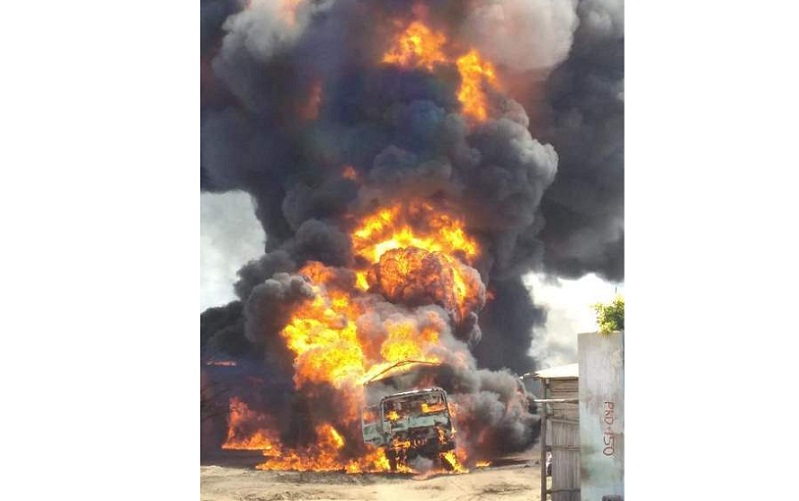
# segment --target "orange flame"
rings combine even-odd
[[[229,434],[223,447],[262,450],[266,460],[259,469],[341,470],[351,473],[367,471],[390,471],[390,464],[383,451],[360,443],[348,447],[345,435],[358,433],[365,400],[362,383],[375,374],[399,361],[410,360],[439,363],[445,355],[448,363],[467,364],[468,353],[442,349],[441,336],[448,328],[449,319],[437,309],[410,316],[392,315],[388,316],[368,315],[374,297],[364,293],[351,270],[335,268],[311,260],[298,272],[308,280],[313,296],[293,305],[290,319],[279,334],[294,355],[294,383],[297,388],[314,383],[327,383],[338,391],[340,412],[335,421],[315,425],[316,440],[303,450],[284,447],[270,418],[252,413],[243,402],[231,398]],[[400,284],[410,282],[429,288],[431,295],[457,322],[483,303],[485,290],[477,272],[465,265],[481,255],[477,241],[466,233],[463,219],[427,202],[396,203],[362,218],[351,235],[354,250],[367,280],[389,298],[393,294],[402,294]],[[447,461],[454,471],[466,471],[460,466],[465,459],[453,453]],[[400,471],[414,471],[402,465]],[[363,327],[369,335],[358,332]],[[436,273],[426,272],[432,266]],[[435,407],[424,412],[436,412]]]
[[[376,366],[387,366],[402,360],[409,359],[440,363],[440,357],[433,353],[439,344],[439,332],[446,328],[445,321],[429,312],[427,328],[418,325],[416,320],[391,317],[380,321],[384,337],[364,339],[359,336],[356,322],[365,311],[360,301],[352,295],[359,294],[353,283],[335,279],[335,270],[316,262],[310,262],[299,272],[311,281],[315,296],[295,306],[291,319],[280,333],[289,349],[294,352],[294,383],[298,388],[309,383],[328,383],[342,392],[341,404],[345,411],[341,418],[349,423],[357,423],[364,400],[362,384],[368,374],[373,374]]]
[[[444,460],[448,462],[451,467],[453,472],[458,473],[467,473],[469,470],[463,466],[461,461],[459,457],[457,456],[456,451],[448,451],[442,455]]]
[[[280,332],[287,343],[287,347],[295,352],[295,383],[298,387],[307,382],[329,382],[340,389],[349,383],[354,386],[356,379],[365,373],[365,357],[357,337],[355,320],[359,314],[357,307],[350,305],[348,296],[340,294],[327,295],[321,286],[314,286],[315,298],[300,305],[295,309],[291,322]]]
[[[442,252],[449,255],[462,255],[467,263],[472,263],[481,253],[476,241],[466,233],[463,219],[450,215],[427,202],[397,203],[364,217],[361,223],[352,233],[353,252],[370,263],[378,263],[382,255],[389,250],[413,247],[431,252]]]
[[[393,302],[414,302],[419,298],[423,297],[444,308],[458,324],[465,319],[470,312],[479,310],[483,306],[485,299],[484,286],[476,272],[448,254],[437,252],[430,252],[413,247],[390,250],[382,255],[378,264],[371,267],[367,275],[367,283]]]
[[[222,447],[223,449],[246,450],[270,450],[274,448],[276,443],[279,448],[279,442],[271,428],[271,422],[263,416],[250,410],[246,403],[235,397],[231,397],[229,404],[229,426],[227,438]],[[243,433],[243,427],[252,422],[260,428],[249,434]]]
[[[443,51],[448,39],[445,35],[435,32],[419,21],[414,21],[401,33],[396,38],[382,58],[383,63],[396,65],[406,68],[424,68],[431,72],[436,65],[449,64],[453,62]],[[488,118],[488,103],[486,88],[495,88],[499,86],[496,70],[492,63],[481,58],[477,50],[472,49],[454,61],[462,80],[457,94],[464,115],[471,120],[481,122]]]
[[[370,286],[379,286],[381,291],[393,296],[406,290],[407,282],[411,280],[421,285],[426,283],[427,287],[445,309],[457,310],[456,321],[462,320],[468,313],[482,306],[484,302],[484,287],[481,281],[466,269],[459,258],[470,264],[481,254],[478,243],[466,233],[463,220],[433,207],[429,202],[412,202],[405,204],[398,203],[366,216],[352,234],[353,250],[357,257],[376,265],[371,270],[357,270],[357,287],[362,290],[368,290]]]
[[[357,181],[358,179],[358,174],[354,167],[350,165],[346,165],[341,174],[343,178],[348,179],[353,181]]]
[[[317,439],[307,450],[299,451],[284,447],[270,421],[266,416],[251,411],[245,403],[234,396],[230,401],[230,422],[228,438],[221,448],[231,450],[260,450],[266,459],[264,463],[257,465],[256,469],[267,470],[328,471],[345,471],[349,473],[356,473],[364,471],[389,471],[390,467],[387,459],[382,451],[372,449],[356,460],[344,459],[341,453],[347,443],[339,431],[331,425],[326,423],[316,426],[315,431]],[[250,434],[243,433],[241,428],[252,422],[260,423],[261,427]]]
[[[487,98],[484,89],[485,85],[496,86],[497,82],[496,71],[490,62],[482,60],[476,50],[472,50],[457,60],[457,65],[461,78],[461,84],[458,94],[458,99],[462,105],[462,110],[464,115],[477,121],[484,121],[488,116]]]
[[[442,34],[434,32],[420,21],[415,21],[408,26],[406,30],[397,37],[392,45],[384,55],[382,61],[383,63],[396,65],[411,68],[421,67],[431,70],[438,64],[449,62],[442,50],[447,38]]]

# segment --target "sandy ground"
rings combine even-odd
[[[437,501],[462,500],[495,500],[512,501],[517,500],[534,501],[540,498],[540,467],[537,463],[539,451],[533,450],[526,453],[496,460],[491,467],[476,469],[464,474],[443,474],[426,478],[399,475],[377,474],[348,475],[343,473],[291,472],[261,471],[253,468],[254,456],[222,457],[204,460],[200,470],[201,490],[201,501],[266,501],[289,500],[433,500]]]

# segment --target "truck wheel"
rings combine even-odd
[[[391,473],[396,472],[397,468],[397,459],[396,452],[393,450],[388,450],[386,455],[388,459]]]

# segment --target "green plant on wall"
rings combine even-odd
[[[607,304],[603,304],[599,303],[594,305],[594,309],[596,313],[597,323],[599,326],[599,331],[606,334],[611,332],[624,330],[624,298],[618,295],[613,301]]]

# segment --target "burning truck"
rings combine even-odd
[[[419,456],[439,463],[442,468],[452,471],[460,467],[452,451],[456,448],[454,438],[455,433],[446,393],[442,388],[422,388],[388,394],[381,397],[378,388],[384,384],[387,378],[373,380],[365,384],[366,405],[362,413],[362,430],[364,443],[383,449],[392,472],[405,468]],[[400,366],[425,362],[402,361],[392,366],[389,370]]]
[[[447,403],[446,393],[441,387],[408,391],[384,397],[376,404],[364,409],[362,425],[364,442],[384,449],[391,471],[398,471],[398,466],[407,466],[409,461],[421,457],[440,461],[442,468],[453,470],[457,465],[447,453],[455,449],[454,430]]]

